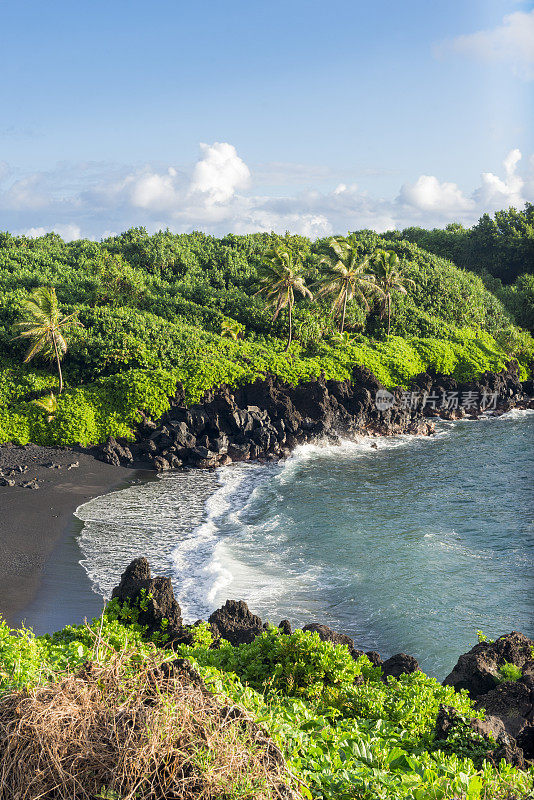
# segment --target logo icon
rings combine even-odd
[[[386,411],[394,405],[395,401],[395,397],[392,393],[385,390],[377,390],[375,397],[375,404],[379,411]]]

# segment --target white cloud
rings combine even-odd
[[[78,225],[71,223],[53,225],[49,228],[41,227],[33,227],[16,233],[31,238],[38,238],[43,236],[49,232],[53,232],[59,235],[65,241],[73,241],[81,238],[81,230]]]
[[[518,149],[514,149],[508,154],[503,163],[505,170],[505,178],[502,179],[490,172],[484,172],[481,177],[482,181],[481,187],[477,190],[476,195],[478,202],[485,207],[494,208],[500,208],[510,206],[520,206],[524,203],[523,194],[524,180],[517,173],[517,166],[521,158],[521,153]]]
[[[250,183],[251,175],[249,168],[237,154],[235,147],[231,144],[217,142],[212,145],[202,143],[200,146],[203,156],[194,169],[190,188],[192,193],[197,192],[205,194],[208,203],[223,203],[229,200],[238,189],[247,189]]]
[[[401,187],[396,197],[381,198],[364,191],[348,180],[334,184],[331,190],[292,191],[286,187],[275,195],[259,192],[256,180],[251,189],[251,172],[230,143],[203,146],[200,161],[188,172],[172,166],[150,165],[134,169],[116,165],[61,165],[54,171],[22,175],[11,170],[0,188],[1,227],[35,236],[54,230],[68,240],[80,237],[100,238],[133,226],[145,226],[150,232],[167,227],[176,232],[186,232],[196,229],[219,235],[230,232],[245,233],[264,230],[283,233],[287,230],[314,238],[368,227],[379,232],[414,225],[429,227],[441,226],[453,220],[472,225],[483,212],[514,206],[521,208],[527,199],[534,199],[534,159],[522,161],[520,150],[512,150],[505,159],[502,176],[484,171],[478,187],[469,192],[452,182],[430,175],[422,175]]]
[[[503,17],[502,24],[492,29],[479,31],[471,34],[461,35],[448,42],[444,43],[436,48],[438,55],[451,52],[469,56],[482,61],[508,63],[516,74],[528,80],[534,78],[534,9],[529,12],[518,11]]]
[[[175,204],[178,199],[174,182],[177,174],[175,169],[170,167],[166,174],[161,175],[156,173],[147,172],[136,179],[131,179],[131,201],[134,206],[147,209],[167,209]]]
[[[424,211],[436,212],[445,216],[457,213],[461,213],[472,210],[475,205],[474,201],[466,197],[455,183],[447,182],[440,182],[435,176],[421,175],[414,184],[405,184],[400,188],[399,201],[405,204]]]

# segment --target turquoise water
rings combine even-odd
[[[81,539],[85,566],[97,590],[107,595],[130,556],[147,554],[156,570],[170,574],[187,619],[205,617],[228,597],[245,599],[253,611],[275,623],[286,617],[295,625],[317,620],[353,637],[358,648],[378,650],[384,657],[402,650],[416,656],[426,671],[443,678],[461,654],[475,642],[477,628],[492,637],[517,629],[533,635],[534,513],[534,413],[513,411],[505,416],[472,422],[440,423],[437,436],[429,438],[401,437],[371,441],[346,442],[339,446],[302,446],[285,463],[274,465],[242,464],[224,468],[213,474],[198,471],[172,475],[91,501],[76,512],[86,522]]]

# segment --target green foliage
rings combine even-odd
[[[520,679],[522,675],[521,669],[514,664],[509,662],[505,662],[498,669],[499,678],[499,682],[512,681],[516,681]]]
[[[245,709],[271,735],[282,750],[303,797],[330,800],[428,800],[467,799],[526,797],[533,784],[534,770],[522,772],[502,762],[497,768],[484,759],[486,744],[469,732],[468,720],[479,715],[465,691],[457,693],[419,672],[382,682],[381,673],[364,657],[354,661],[345,647],[323,642],[314,634],[297,631],[288,637],[272,627],[251,643],[234,648],[224,641],[219,649],[213,649],[208,624],[196,625],[194,645],[180,646],[163,657],[171,660],[180,654],[195,663],[209,687]],[[138,623],[139,609],[149,598],[145,596],[137,607],[112,601],[103,616],[88,625],[70,626],[50,636],[37,637],[25,629],[11,630],[0,620],[0,692],[55,680],[67,671],[79,668],[86,660],[105,660],[117,651],[131,651],[131,657],[122,665],[125,670],[137,671],[140,662],[150,659],[154,646]],[[434,739],[435,720],[440,704],[452,705],[459,713],[458,727],[445,744]]]
[[[519,211],[513,208],[496,212],[493,218],[488,214],[484,214],[472,229],[466,229],[457,224],[448,225],[444,230],[436,229],[430,231],[419,228],[410,228],[403,230],[400,236],[441,257],[449,259],[459,266],[481,273],[486,272],[508,284],[512,283],[519,275],[533,271],[534,259],[534,204],[526,203],[524,210]]]
[[[293,385],[324,373],[327,378],[350,379],[354,365],[368,366],[387,387],[405,383],[429,366],[465,380],[487,369],[501,369],[510,357],[517,357],[524,379],[534,358],[533,338],[512,323],[512,302],[509,297],[505,305],[475,276],[395,235],[360,231],[334,241],[372,264],[386,245],[407,293],[391,293],[391,337],[379,303],[368,310],[355,293],[346,303],[344,324],[348,336],[339,337],[329,302],[293,294],[292,318],[294,339],[288,352],[283,352],[289,337],[289,309],[282,306],[274,323],[269,303],[255,293],[267,253],[285,253],[298,283],[319,284],[328,277],[324,256],[332,252],[330,239],[312,243],[302,237],[261,234],[215,238],[198,233],[174,235],[167,231],[150,236],[142,229],[134,229],[100,243],[83,241],[66,243],[53,234],[35,240],[0,234],[0,442],[55,444],[96,444],[111,435],[130,437],[139,418],[138,409],[156,418],[166,410],[177,380],[183,383],[189,403],[199,401],[210,388],[223,382],[235,387],[271,372]],[[20,320],[28,294],[40,286],[51,286],[67,316],[76,312],[83,327],[69,331],[69,349],[61,363],[66,389],[58,396],[58,378],[38,365],[21,366],[25,348],[13,338],[13,326]],[[49,416],[31,401],[45,402],[51,391],[57,398],[57,409]],[[501,287],[501,294],[532,291],[525,275],[521,288]]]
[[[250,644],[234,648],[224,643],[218,651],[205,646],[179,647],[180,653],[196,663],[208,685],[246,708],[275,738],[299,781],[303,796],[328,800],[384,800],[441,798],[504,798],[531,788],[534,772],[522,773],[502,762],[497,769],[484,759],[489,745],[469,729],[469,719],[479,716],[466,692],[456,692],[419,672],[382,682],[379,671],[364,658],[350,664],[350,655],[344,646],[336,647],[300,631],[285,637],[272,628]],[[459,713],[459,724],[446,744],[434,739],[435,718],[441,704],[452,705]]]

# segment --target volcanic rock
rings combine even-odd
[[[419,670],[419,664],[415,658],[404,653],[400,653],[390,657],[390,658],[383,662],[382,667],[383,677],[387,678],[389,676],[396,678],[403,674],[407,674],[415,672]]]
[[[500,637],[494,642],[480,642],[469,651],[461,656],[453,670],[444,680],[442,684],[453,686],[456,690],[466,689],[474,700],[494,689],[499,681],[498,669],[506,662],[511,663],[522,669],[524,665],[532,659],[532,649],[534,642],[522,633],[514,631]]]
[[[221,608],[212,613],[208,620],[215,635],[228,641],[235,646],[244,643],[249,643],[263,632],[263,623],[259,617],[251,613],[245,601],[228,600]]]
[[[132,605],[138,606],[140,610],[138,620],[141,625],[147,626],[147,633],[151,634],[162,630],[162,620],[167,619],[165,631],[172,640],[180,631],[182,627],[182,620],[181,609],[174,596],[171,580],[165,577],[152,578],[149,564],[146,558],[137,558],[130,564],[122,575],[119,585],[113,589],[112,598],[117,598],[121,603],[128,602]]]

